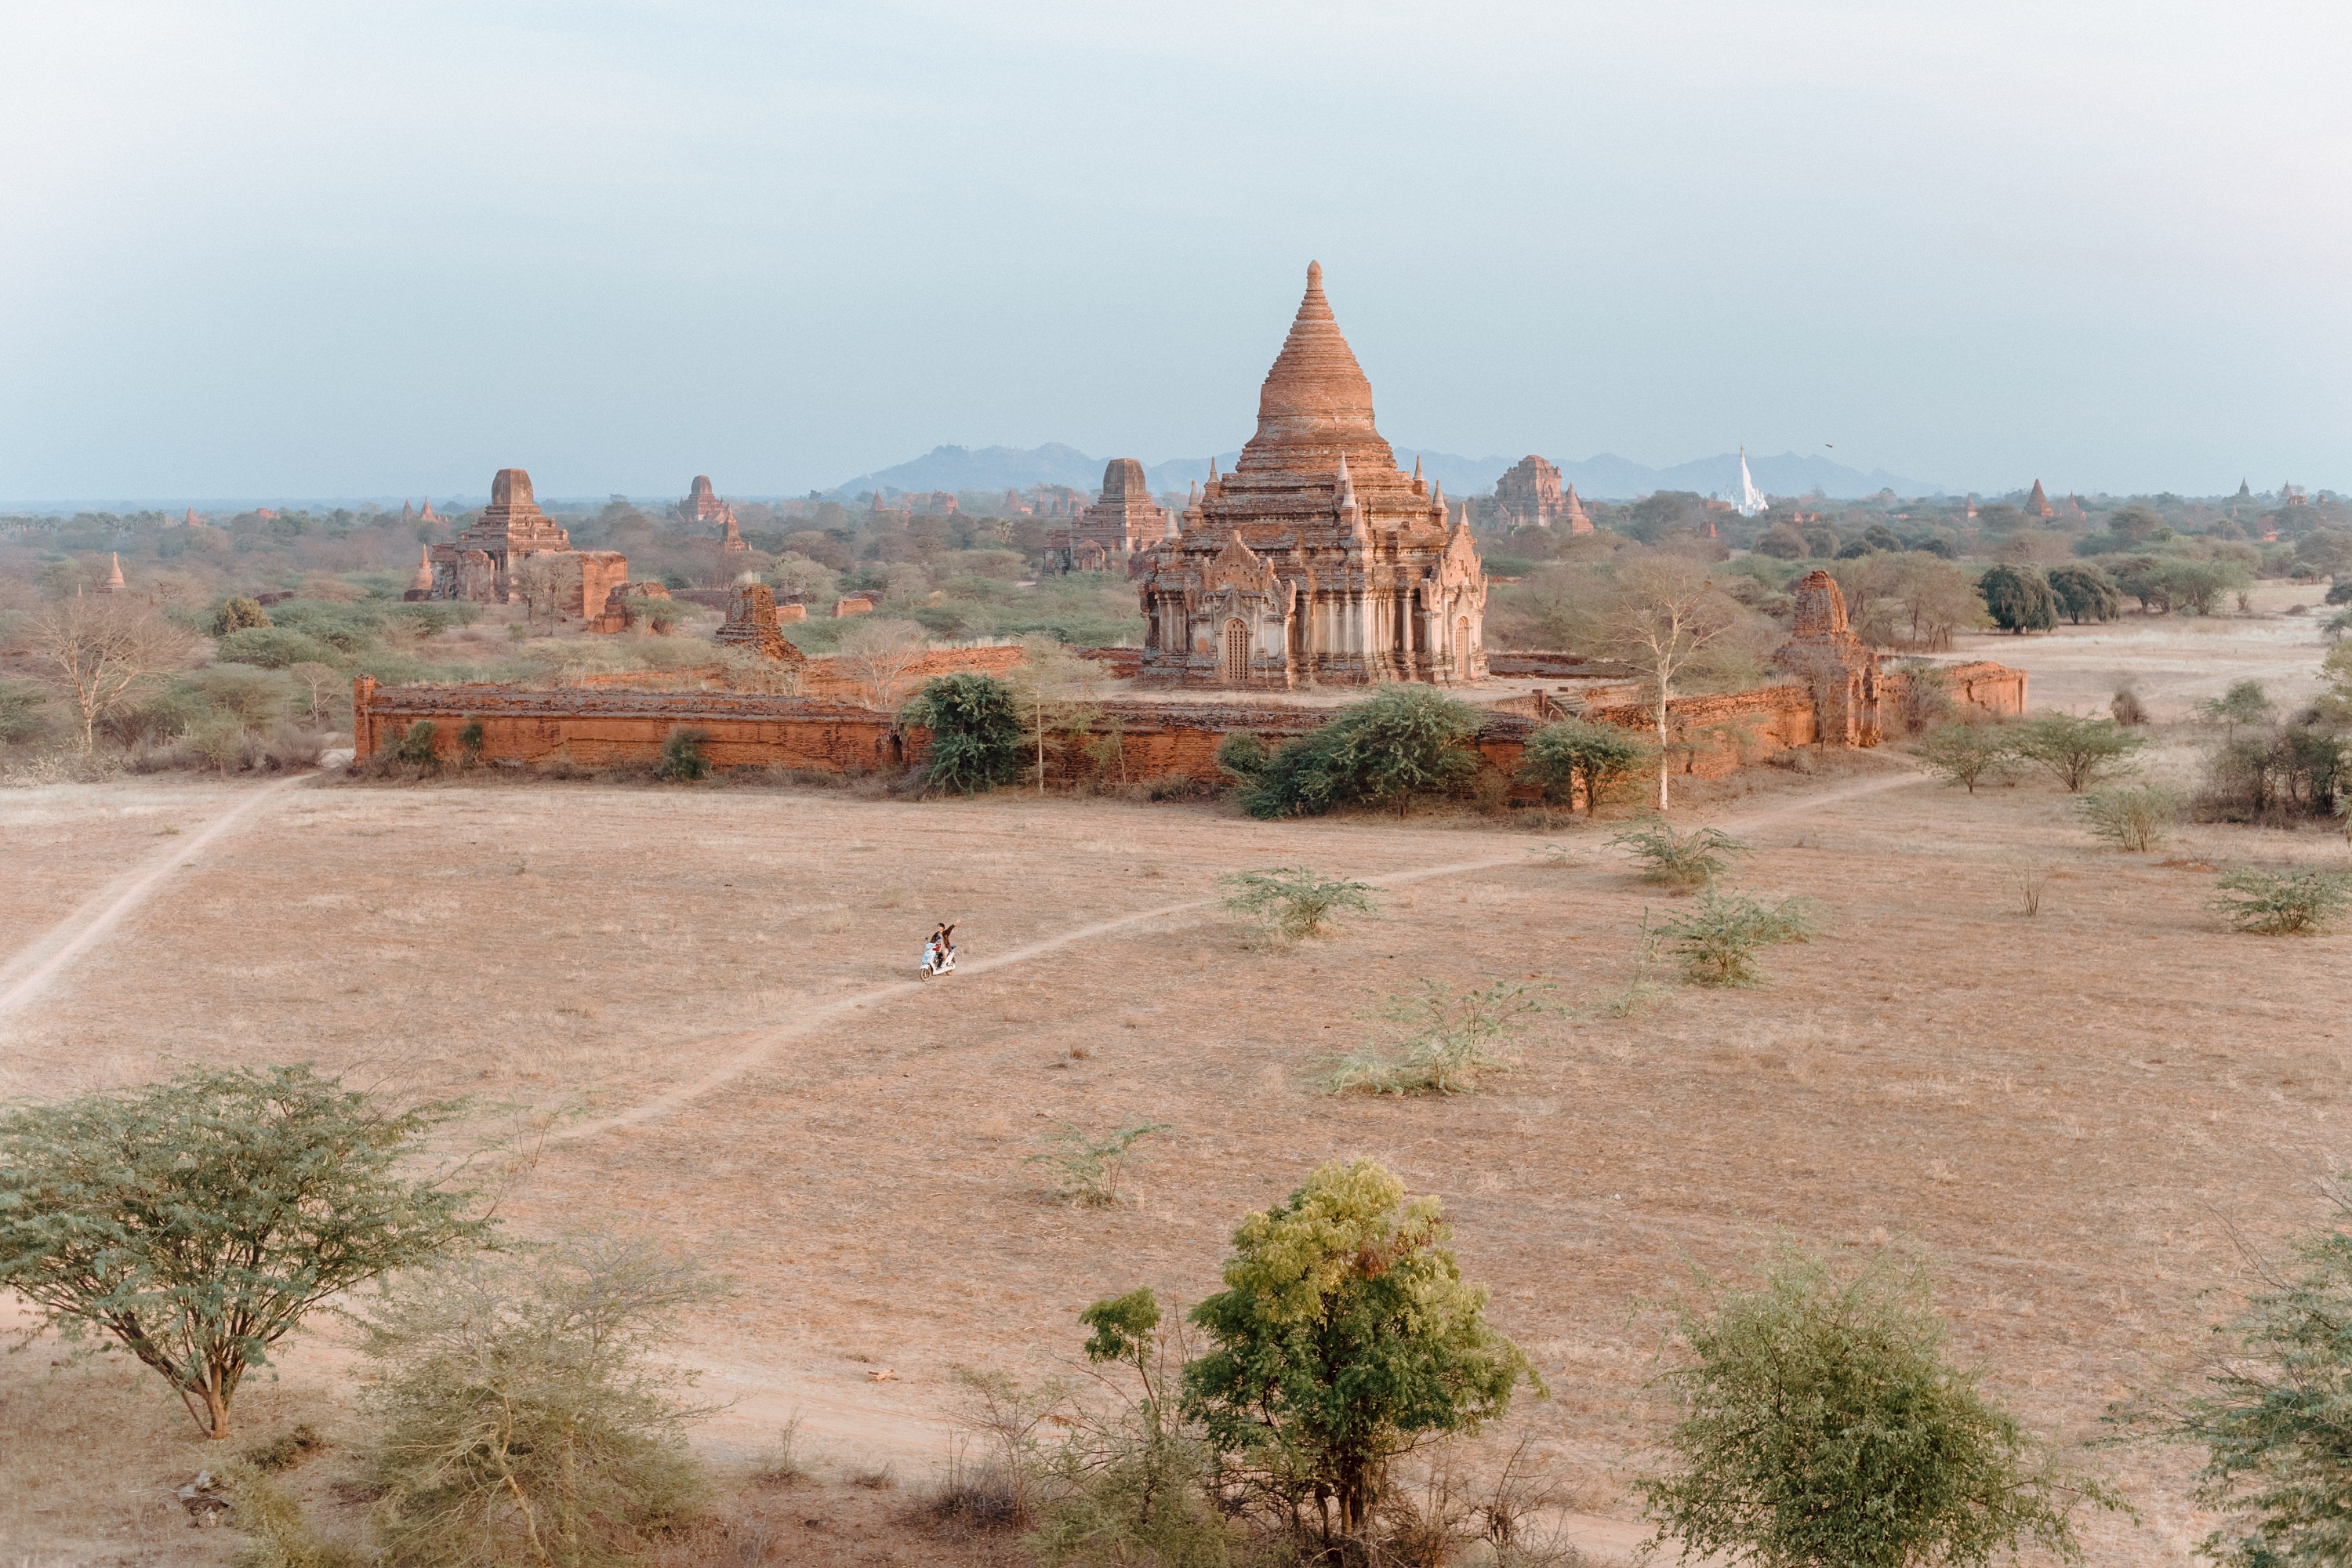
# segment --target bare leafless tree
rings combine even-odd
[[[862,619],[845,631],[839,641],[839,656],[859,685],[867,706],[887,710],[895,710],[903,694],[908,677],[919,665],[929,647],[924,629],[915,623],[900,620]]]
[[[1706,563],[1687,558],[1659,554],[1621,565],[1598,616],[1597,633],[1607,651],[1640,670],[1644,698],[1652,708],[1659,763],[1656,806],[1663,811],[1669,805],[1670,748],[1670,706],[1678,679],[1715,644],[1738,629],[1742,620],[1740,606],[1710,580]]]
[[[163,617],[144,601],[118,595],[69,597],[48,606],[34,619],[28,643],[41,659],[61,674],[72,690],[81,721],[84,752],[93,751],[96,725],[124,706],[140,684],[192,662],[198,639]]]
[[[342,681],[344,678],[334,667],[320,662],[305,660],[294,663],[289,668],[289,673],[306,686],[310,698],[310,713],[314,721],[321,717],[321,705],[324,690]]]
[[[514,571],[515,586],[525,603],[527,623],[535,624],[542,619],[552,633],[560,616],[568,608],[575,608],[582,604],[583,566],[577,554],[567,551],[537,552],[526,557]]]

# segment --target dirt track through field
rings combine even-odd
[[[549,1136],[549,1145],[570,1142],[656,1119],[694,1101],[765,1062],[782,1046],[834,1018],[914,994],[930,982],[917,979],[870,988],[818,1006],[788,1022],[730,1038],[741,1041],[738,1049],[716,1068],[630,1109],[562,1130]],[[959,973],[985,973],[1034,961],[1078,943],[1209,907],[1213,900],[1192,900],[1096,922],[989,958],[959,964]],[[1922,782],[1925,774],[1909,773],[1876,779],[1724,819],[1727,826],[1750,826]],[[1525,854],[1495,856],[1362,879],[1376,886],[1399,887],[1430,879],[1524,863]]]
[[[37,998],[75,961],[100,941],[175,871],[281,792],[320,775],[306,772],[279,779],[253,791],[177,847],[100,892],[13,957],[0,974],[0,1020]]]

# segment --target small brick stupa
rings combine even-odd
[[[1564,512],[1564,500],[1559,468],[1538,456],[1530,454],[1504,474],[1496,484],[1496,502],[1507,526],[1551,528]]]
[[[103,588],[103,592],[111,595],[123,593],[126,585],[118,553],[110,552],[110,576]]]
[[[2022,509],[2024,515],[2030,518],[2047,521],[2055,516],[2054,509],[2047,498],[2042,481],[2037,478],[2032,486],[2031,494]]]
[[[727,620],[715,636],[719,642],[745,647],[766,658],[786,663],[804,663],[804,655],[781,633],[773,590],[764,584],[738,584],[733,591]]]
[[[1157,545],[1169,533],[1173,519],[1152,500],[1143,466],[1134,458],[1119,458],[1108,463],[1098,500],[1086,508],[1074,526],[1049,531],[1046,550],[1052,565],[1066,571],[1128,570],[1131,559]]]
[[[1190,685],[1246,689],[1402,680],[1461,682],[1484,679],[1483,620],[1486,579],[1465,521],[1454,522],[1438,487],[1401,472],[1375,426],[1370,388],[1325,298],[1320,265],[1309,264],[1306,292],[1286,339],[1262,387],[1257,427],[1229,476],[1215,475],[1182,514],[1181,531],[1160,542],[1137,574],[1146,633],[1141,675]]]
[[[1583,508],[1572,482],[1567,488],[1561,515],[1570,535],[1591,534],[1593,531],[1591,520]]]
[[[1794,625],[1791,637],[1774,653],[1773,664],[1806,681],[1813,695],[1818,743],[1866,747],[1878,745],[1882,736],[1880,708],[1880,665],[1878,658],[1850,628],[1847,608],[1839,584],[1826,570],[1815,569],[1794,584]]]
[[[410,588],[403,594],[404,600],[410,601],[426,600],[433,597],[434,574],[429,546],[420,545],[420,563]]]

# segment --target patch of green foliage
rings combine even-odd
[[[2011,752],[2049,771],[2069,793],[2077,794],[2113,771],[2147,743],[2146,738],[2121,726],[2113,718],[2090,718],[2047,711],[2028,718],[2009,728]]]
[[[420,720],[410,723],[393,750],[395,759],[402,763],[411,766],[428,769],[437,766],[434,750],[436,727],[433,721]]]
[[[708,777],[712,768],[706,751],[709,739],[709,732],[698,726],[675,726],[666,737],[656,773],[657,777],[666,782],[694,782]]]
[[[2318,934],[2329,929],[2352,900],[2352,879],[2339,872],[2305,868],[2273,871],[2245,868],[2219,877],[2212,906],[2235,930],[2252,934],[2278,935]]]
[[[2116,586],[2105,572],[2093,564],[2065,564],[2051,569],[2046,580],[2058,611],[2078,626],[2086,620],[2101,623],[2115,621],[2120,613],[2120,598]]]
[[[1383,689],[1370,699],[1345,707],[1316,731],[1282,744],[1244,784],[1241,799],[1244,811],[1260,819],[1321,815],[1348,805],[1404,811],[1413,799],[1450,794],[1463,787],[1478,770],[1479,759],[1471,745],[1484,721],[1477,709],[1428,687],[1398,685]]]
[[[2267,1288],[2254,1292],[2236,1317],[2215,1330],[2227,1345],[2200,1390],[2126,1405],[2116,1418],[2144,1434],[2202,1447],[2208,1458],[2197,1479],[2196,1502],[2229,1521],[2202,1542],[2200,1553],[2227,1568],[2326,1568],[2352,1560],[2352,1425],[2346,1419],[2352,1389],[2352,1339],[2346,1334],[2345,1302],[2352,1297],[2352,1194],[2335,1188],[2336,1222],[2294,1242],[2295,1268],[2263,1270]]]
[[[2128,852],[2144,852],[2158,847],[2178,817],[2181,802],[2179,793],[2160,785],[2146,784],[2138,786],[2088,792],[2077,800],[2077,811],[2094,836]]]
[[[1578,788],[1582,790],[1589,817],[1600,801],[1643,769],[1650,759],[1651,750],[1642,738],[1618,726],[1570,719],[1545,725],[1531,735],[1526,744],[1520,777],[1543,788],[1547,801],[1573,800]]]
[[[306,661],[331,665],[343,657],[338,648],[289,626],[274,626],[242,629],[232,632],[217,640],[217,658],[223,661],[278,669]]]
[[[1955,721],[1937,726],[1918,743],[1919,758],[1948,784],[1961,784],[1969,794],[1987,773],[1995,771],[2014,753],[2011,740],[2004,728],[1988,723],[1972,723]]]
[[[273,622],[266,610],[252,597],[234,596],[225,600],[215,612],[210,624],[211,635],[221,637],[241,629],[269,626]]]
[[[1977,1377],[1947,1358],[1947,1327],[1931,1308],[1926,1272],[1884,1251],[1846,1279],[1821,1258],[1786,1253],[1753,1289],[1706,1289],[1675,1307],[1674,1334],[1683,1363],[1661,1380],[1680,1402],[1681,1416],[1664,1437],[1670,1468],[1640,1486],[1657,1546],[1769,1568],[1981,1568],[2031,1543],[2069,1563],[2082,1556],[2070,1520],[2083,1500],[2117,1506],[2095,1482],[2073,1480],[2042,1458],[2017,1422],[1979,1391]]]
[[[1978,586],[1992,619],[2000,629],[2019,634],[2031,630],[2054,629],[2058,606],[2050,584],[2035,567],[2003,563],[1988,568],[1979,579]]]
[[[1295,1536],[1324,1554],[1365,1539],[1396,1456],[1439,1434],[1470,1435],[1506,1413],[1519,1384],[1543,1387],[1521,1351],[1485,1321],[1488,1291],[1462,1279],[1435,1197],[1408,1198],[1402,1182],[1370,1160],[1323,1164],[1285,1203],[1248,1217],[1237,1231],[1221,1290],[1190,1314],[1213,1348],[1185,1367],[1181,1408],[1248,1493],[1261,1499]]]
[[[1724,893],[1709,886],[1688,912],[1659,924],[1659,940],[1682,962],[1686,978],[1696,984],[1747,986],[1759,983],[1762,974],[1756,960],[1762,948],[1779,943],[1805,942],[1820,931],[1820,907],[1815,900],[1793,896],[1771,906],[1745,894]]]
[[[1250,920],[1254,935],[1291,942],[1322,934],[1339,912],[1377,914],[1373,888],[1363,882],[1324,877],[1307,867],[1295,866],[1227,874],[1217,879],[1220,886],[1230,889],[1219,906]]]
[[[930,679],[905,710],[905,721],[929,730],[930,741],[926,779],[932,787],[972,795],[1014,779],[1022,767],[1024,731],[1020,708],[1013,689],[1004,682],[985,674],[963,673]]]
[[[1751,853],[1751,847],[1714,827],[1702,827],[1679,835],[1662,819],[1656,818],[1617,833],[1608,841],[1612,847],[1623,846],[1642,866],[1644,879],[1682,893],[1707,887],[1730,868],[1730,856]]]
[[[1418,993],[1389,997],[1377,1013],[1389,1038],[1340,1058],[1328,1071],[1325,1085],[1333,1091],[1390,1095],[1456,1094],[1474,1090],[1484,1077],[1517,1065],[1507,1052],[1508,1042],[1526,1028],[1532,1018],[1559,1010],[1544,999],[1551,986],[1502,979],[1484,987],[1457,987],[1424,979]]]
[[[215,1437],[227,1434],[234,1398],[244,1375],[320,1303],[394,1270],[424,1264],[486,1239],[490,1223],[475,1215],[476,1195],[447,1173],[411,1174],[431,1134],[459,1113],[454,1102],[394,1110],[302,1065],[241,1068],[195,1068],[135,1091],[19,1109],[0,1119],[0,1282],[31,1303],[41,1324],[75,1340],[108,1335],[168,1382],[199,1426]]]
[[[1122,1128],[1098,1138],[1073,1123],[1065,1122],[1058,1131],[1044,1136],[1048,1148],[1027,1157],[1025,1163],[1048,1165],[1059,1180],[1054,1194],[1078,1206],[1113,1207],[1124,1199],[1122,1178],[1128,1165],[1138,1161],[1132,1151],[1140,1140],[1169,1130],[1172,1124],[1164,1122],[1142,1123]]]

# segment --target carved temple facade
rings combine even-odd
[[[1375,426],[1370,388],[1325,298],[1320,265],[1309,264],[1307,289],[1285,343],[1262,386],[1257,429],[1228,475],[1213,475],[1182,512],[1180,524],[1136,565],[1146,636],[1140,677],[1191,686],[1255,689],[1402,680],[1460,683],[1484,679],[1486,576],[1464,513],[1455,521],[1438,486],[1402,472]]]

